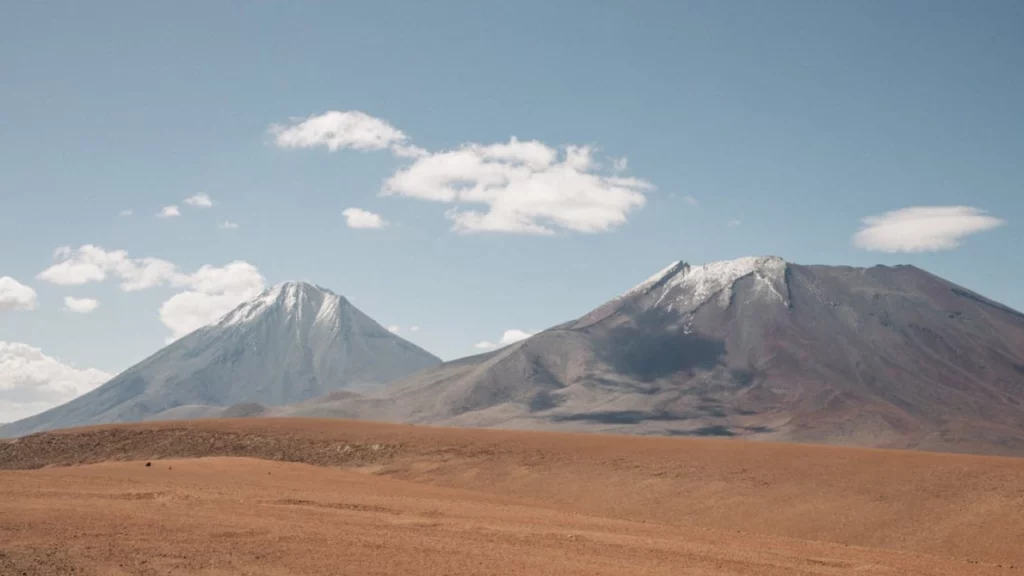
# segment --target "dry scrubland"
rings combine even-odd
[[[263,574],[446,574],[941,574],[1024,574],[1024,459],[693,439],[654,438],[434,428],[332,420],[251,419],[109,426],[40,435],[0,444],[0,574]]]

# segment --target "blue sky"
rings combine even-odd
[[[1022,310],[1024,270],[1015,249],[1024,245],[1024,4],[1015,1],[791,2],[371,2],[367,3],[65,2],[42,1],[0,4],[0,274],[35,292],[31,306],[11,295],[0,315],[0,341],[28,344],[70,365],[116,373],[160,348],[175,331],[160,315],[165,302],[186,291],[175,309],[222,307],[256,281],[309,280],[343,294],[377,320],[446,359],[473,353],[479,341],[497,342],[507,329],[538,330],[577,316],[632,286],[675,259],[700,262],[771,253],[795,262],[860,265],[912,263]],[[437,153],[460,150],[487,165],[513,136],[556,155],[525,188],[488,188],[473,202],[458,157],[444,165]],[[63,286],[38,275],[87,244],[114,252],[138,275],[147,257],[175,268],[145,289],[124,291],[125,274],[109,263],[105,280]],[[331,151],[309,121],[331,111],[350,114],[340,126],[363,130]],[[553,200],[545,197],[560,170],[569,172],[581,195]],[[346,208],[370,211],[387,223],[379,229],[347,227]],[[89,314],[67,310],[66,296],[100,302]],[[396,172],[436,159],[397,187],[387,185]],[[877,220],[868,236],[854,242],[865,218],[922,206]],[[571,164],[566,146],[586,147],[591,163]],[[459,201],[427,200],[448,182]],[[497,167],[497,178],[522,168],[519,156]],[[467,211],[485,222],[454,230]],[[236,282],[237,287],[202,287],[201,266],[212,283]],[[184,199],[206,194],[210,207],[187,205]],[[179,208],[177,217],[156,217],[166,205]],[[419,154],[395,154],[396,146],[415,146]],[[230,262],[244,262],[251,268],[227,270]]]

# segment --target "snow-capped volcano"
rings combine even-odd
[[[215,324],[200,329],[167,346],[95,390],[68,403],[41,414],[0,428],[0,436],[14,436],[48,429],[99,423],[129,421],[168,417],[196,417],[217,412],[219,408],[247,402],[273,406],[299,402],[340,390],[369,390],[441,362],[436,357],[392,333],[350,304],[346,299],[323,288],[300,282],[286,282],[272,287],[228,313]]]
[[[347,303],[344,298],[318,286],[301,282],[284,282],[271,287],[252,300],[243,303],[227,314],[216,323],[217,327],[238,326],[257,321],[265,313],[282,313],[300,320],[304,317],[314,316],[316,322],[329,325],[336,325],[343,302]]]
[[[694,266],[676,261],[632,289],[587,314],[497,351],[447,363],[397,382],[375,397],[339,399],[291,412],[453,425],[535,428],[649,434],[738,436],[774,440],[1024,454],[1024,315],[912,266],[859,268],[797,265],[769,255]]]
[[[693,266],[683,261],[676,261],[622,295],[619,299],[656,294],[654,305],[659,306],[663,305],[681,312],[690,312],[703,305],[712,297],[718,297],[722,304],[727,304],[732,294],[732,286],[742,278],[752,278],[756,289],[784,304],[788,302],[786,279],[787,262],[781,258],[773,256],[763,256],[708,263],[700,266]]]

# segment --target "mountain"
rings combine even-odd
[[[191,418],[216,415],[223,408],[244,402],[271,406],[295,403],[343,389],[366,391],[441,362],[438,358],[385,329],[340,296],[310,284],[290,282],[274,286],[251,301],[243,303],[213,325],[198,330],[173,343],[88,394],[46,412],[0,428],[0,437],[21,435],[49,429],[90,424],[154,419]]]
[[[675,262],[636,287],[582,317],[497,351],[442,364],[396,383],[375,394],[312,401],[280,411],[292,415],[340,416],[464,426],[549,429],[691,436],[733,436],[753,439],[1024,455],[1024,315],[912,266],[862,268],[796,265],[772,256],[696,265]]]

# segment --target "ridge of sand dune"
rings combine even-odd
[[[95,463],[87,466],[0,472],[0,541],[10,563],[60,541],[48,527],[62,519],[95,547],[130,535],[125,560],[175,556],[150,534],[160,526],[221,573],[245,573],[247,554],[265,548],[276,554],[258,574],[327,573],[306,557],[314,544],[357,551],[340,565],[360,574],[616,573],[635,565],[639,574],[836,574],[860,569],[879,574],[952,574],[1001,573],[1024,568],[1024,459],[709,440],[433,428],[345,421],[258,419],[107,426],[40,435],[0,444],[0,469]],[[468,551],[448,564],[441,562],[442,551],[463,540]],[[65,560],[86,567],[88,554],[74,547]],[[154,526],[137,532],[112,526],[130,520]],[[219,560],[210,541],[239,551]],[[173,573],[195,573],[178,560],[165,566]],[[391,564],[374,563],[372,549],[394,557]],[[366,533],[340,526],[355,526],[353,517],[367,521]],[[465,512],[456,521],[435,519],[456,510]],[[190,460],[210,456],[257,457]],[[569,555],[577,565],[554,560]]]

